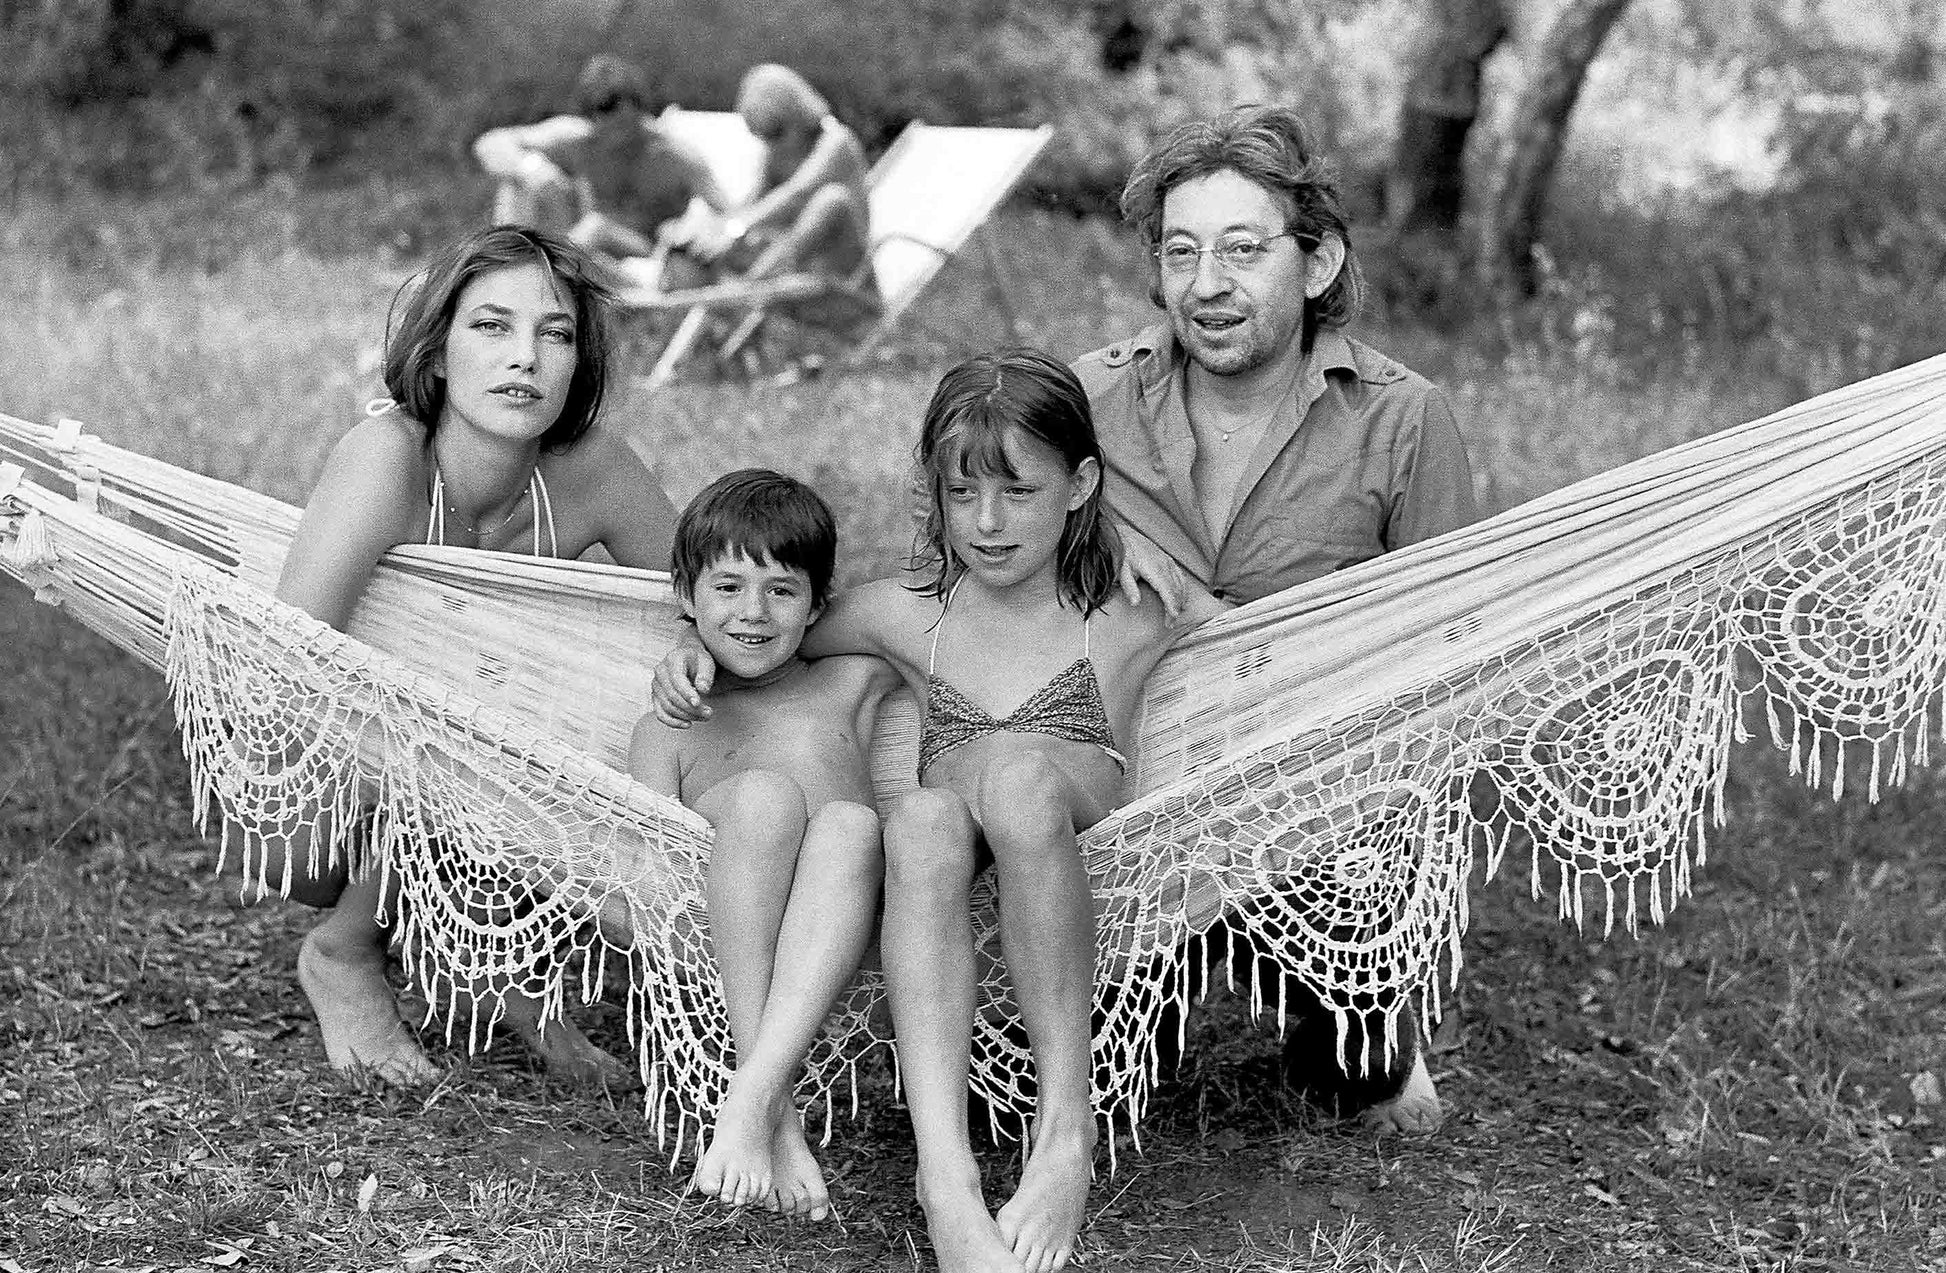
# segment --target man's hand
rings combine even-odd
[[[1179,565],[1147,537],[1123,525],[1115,527],[1121,539],[1122,553],[1117,582],[1125,598],[1131,605],[1139,604],[1139,586],[1145,582],[1156,592],[1170,618],[1175,619],[1181,610],[1188,592],[1188,582]]]
[[[710,717],[711,709],[704,700],[711,688],[716,668],[713,659],[693,634],[686,634],[658,665],[652,681],[652,710],[659,721],[672,728],[683,729]]]

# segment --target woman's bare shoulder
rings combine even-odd
[[[367,497],[386,492],[416,492],[424,486],[428,461],[423,427],[394,410],[359,421],[339,439],[330,452],[311,499],[343,489]]]

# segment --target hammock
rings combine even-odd
[[[1157,1075],[1155,1029],[1200,990],[1187,947],[1223,919],[1338,1013],[1341,1053],[1349,1014],[1383,1005],[1390,1048],[1404,1002],[1432,1011],[1457,972],[1475,858],[1492,878],[1511,844],[1526,852],[1531,890],[1553,885],[1563,918],[1634,928],[1684,896],[1720,806],[1729,747],[1759,721],[1811,784],[1879,790],[1924,760],[1946,658],[1946,356],[1878,377],[1552,493],[1468,529],[1370,561],[1228,614],[1183,639],[1148,684],[1133,773],[1137,798],[1083,838],[1100,903],[1095,1098],[1100,1116],[1133,1129]],[[276,602],[270,594],[297,512],[269,498],[104,444],[68,421],[51,428],[0,416],[0,447],[49,466],[50,479],[0,465],[0,566],[170,678],[203,821],[218,812],[246,844],[323,809],[319,851],[342,854],[363,814],[410,961],[424,979],[513,976],[556,1011],[623,974],[652,1125],[682,1143],[721,1100],[731,1058],[702,906],[708,825],[621,771],[629,733],[678,624],[665,575],[416,545],[389,553],[344,635]],[[1031,1062],[1006,993],[990,886],[975,898],[990,1004],[976,1025],[974,1086],[997,1111],[1031,1109]],[[869,970],[845,993],[810,1061],[799,1095],[824,1102],[827,1121],[865,1054],[890,1042],[881,979]],[[881,793],[911,785],[916,724],[909,698],[895,704],[874,743]],[[484,1027],[446,999],[446,1030]],[[1281,982],[1252,983],[1253,1001],[1281,998]]]

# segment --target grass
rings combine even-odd
[[[1400,1141],[1326,1123],[1277,1088],[1274,1045],[1225,997],[1200,1013],[1185,1066],[1095,1197],[1083,1267],[1278,1270],[1946,1269],[1946,1138],[1936,1080],[1946,1069],[1946,868],[1933,847],[1946,787],[1929,772],[1876,805],[1809,794],[1771,752],[1743,753],[1697,894],[1641,940],[1579,936],[1509,878],[1477,889],[1459,1030],[1432,1059],[1451,1117],[1435,1138]],[[9,583],[0,598],[0,1144],[0,1270],[236,1268],[247,1270],[906,1269],[931,1263],[910,1183],[911,1137],[883,1074],[868,1076],[862,1110],[825,1149],[844,1223],[816,1228],[721,1212],[686,1199],[634,1107],[556,1090],[508,1044],[471,1059],[436,1045],[453,1074],[429,1093],[366,1092],[326,1071],[289,969],[310,916],[297,908],[238,908],[189,823],[185,777],[160,681]],[[323,453],[374,391],[372,343],[405,260],[389,252],[314,254],[291,229],[234,252],[170,259],[140,236],[28,215],[0,230],[0,300],[15,320],[0,350],[0,408],[34,417],[73,414],[116,441],[298,499]],[[1521,328],[1441,333],[1394,325],[1374,339],[1452,389],[1489,503],[1497,506],[1789,401],[1795,384],[1705,345],[1618,349],[1608,291],[1562,281]],[[678,500],[730,464],[762,462],[809,476],[842,512],[853,578],[881,570],[906,535],[897,490],[920,408],[944,352],[1000,338],[977,271],[955,266],[925,303],[943,336],[911,336],[868,372],[795,386],[695,383],[620,404]],[[1071,355],[1150,321],[1126,243],[1101,225],[1022,213],[1001,227],[1029,339]],[[618,1012],[597,1004],[584,1023],[619,1046]],[[1001,1148],[984,1157],[991,1188],[1004,1189],[1015,1159]]]

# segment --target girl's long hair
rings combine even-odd
[[[913,569],[927,579],[917,590],[926,596],[943,597],[963,569],[947,542],[943,509],[944,487],[949,478],[980,472],[1017,476],[1003,446],[1008,429],[1017,429],[1059,452],[1071,476],[1088,458],[1105,468],[1085,391],[1068,366],[1032,348],[1010,348],[969,358],[948,370],[938,383],[925,413],[917,457],[930,485],[929,513],[915,544]],[[1056,567],[1061,599],[1087,615],[1103,606],[1116,587],[1119,544],[1101,512],[1102,487],[1100,481],[1084,503],[1068,513],[1057,550]]]

